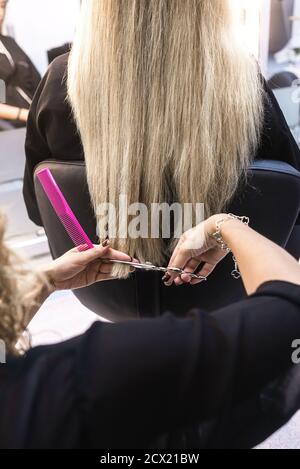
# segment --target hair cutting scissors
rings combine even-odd
[[[106,263],[112,263],[124,265],[131,267],[138,270],[153,271],[155,271],[163,273],[173,273],[179,276],[186,274],[186,275],[190,276],[191,279],[194,279],[206,281],[207,279],[206,277],[197,275],[197,274],[189,272],[186,272],[184,269],[168,267],[160,267],[155,265],[150,262],[142,263],[136,263],[128,261],[124,261],[105,259],[106,260],[102,260]]]

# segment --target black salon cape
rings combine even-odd
[[[70,106],[67,101],[67,92],[66,83],[68,59],[69,55],[65,54],[54,61],[49,68],[38,89],[32,104],[27,127],[26,150],[26,165],[24,181],[24,197],[30,219],[38,225],[43,225],[39,212],[35,196],[33,180],[34,168],[43,161],[49,159],[68,161],[84,160],[84,155],[80,138],[75,125]],[[292,135],[273,93],[265,83],[265,119],[260,144],[254,159],[268,159],[285,161],[300,171],[300,151]]]
[[[284,282],[269,282],[260,287],[255,295],[240,303],[211,314],[199,311],[181,320],[169,314],[157,319],[133,321],[115,325],[96,323],[86,334],[61,344],[32,349],[24,358],[10,359],[8,364],[0,366],[0,448],[100,448],[104,449],[125,448],[163,448],[168,449],[211,448],[246,448],[256,445],[285,423],[300,408],[300,366],[292,364],[292,342],[300,336],[300,287]]]

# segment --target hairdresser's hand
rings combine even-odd
[[[185,269],[184,270],[207,278],[212,272],[220,261],[227,255],[226,251],[222,250],[214,239],[210,235],[216,231],[216,221],[224,217],[224,215],[215,215],[197,226],[183,234],[172,256],[168,267]],[[170,286],[174,283],[177,285],[189,284],[194,285],[202,282],[203,280],[192,279],[188,274],[178,276],[169,272],[163,279],[166,286]]]
[[[109,280],[113,278],[111,275],[113,264],[105,264],[102,259],[112,259],[124,261],[132,261],[131,258],[122,252],[111,249],[109,243],[105,246],[101,245],[87,251],[81,252],[76,248],[71,250],[61,257],[51,263],[44,271],[53,290],[72,290],[89,286],[97,282]]]

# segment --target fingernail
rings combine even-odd
[[[102,247],[108,247],[110,245],[110,241],[107,239],[102,243]]]
[[[172,285],[173,283],[173,279],[172,279],[170,274],[166,274],[163,279],[162,279],[165,285],[166,286],[168,287]]]
[[[170,278],[171,278],[170,274],[166,273],[162,279],[163,282],[165,283],[169,282]]]

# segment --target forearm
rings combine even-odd
[[[54,288],[49,283],[47,279],[45,277],[45,282],[42,282],[40,285],[33,294],[31,305],[27,310],[24,319],[24,327],[27,327],[48,297],[54,292]]]
[[[300,285],[300,268],[296,260],[283,249],[240,222],[235,220],[229,220],[222,225],[221,229],[222,237],[233,253],[237,260],[244,284],[249,295],[255,292],[259,286],[268,281],[280,280],[289,282]]]
[[[14,106],[10,106],[5,104],[0,104],[0,118],[2,119],[9,120],[13,121],[18,120],[25,122],[27,121],[28,113],[27,109],[22,109]]]

